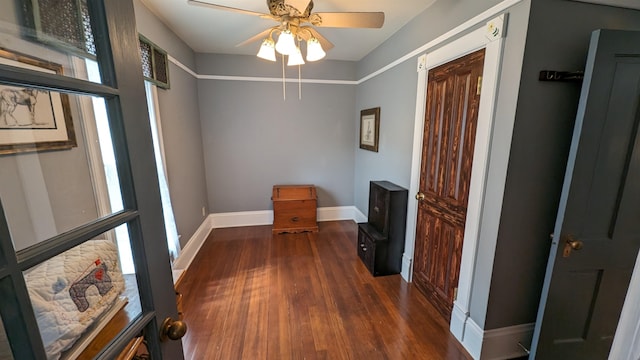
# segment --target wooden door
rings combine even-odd
[[[445,318],[450,318],[458,281],[468,198],[480,96],[481,77],[484,63],[484,49],[482,49],[428,71],[426,108],[419,192],[416,196],[419,201],[414,260],[413,280],[418,289],[423,293]]]
[[[1,1],[0,10],[3,18],[0,36],[11,49],[0,50],[0,93],[31,93],[30,107],[45,103],[29,113],[22,109],[15,113],[16,100],[3,98],[0,103],[3,131],[26,132],[27,137],[2,139],[0,163],[0,359],[85,358],[114,359],[134,337],[144,336],[152,359],[183,359],[181,341],[161,341],[159,333],[164,319],[177,317],[177,312],[146,102],[132,0],[45,1]],[[120,185],[118,194],[119,206],[111,205],[105,214],[99,211],[86,152],[91,145],[83,130],[87,125],[95,126],[95,114],[89,115],[80,108],[88,103],[100,105],[106,114],[108,126],[102,133],[109,141],[100,140],[100,149],[109,151],[118,170],[112,176]],[[113,239],[120,229],[127,234],[136,273],[121,273]],[[88,81],[86,70],[89,61],[98,63],[100,82]],[[83,335],[106,324],[94,341]],[[18,128],[5,122],[17,118],[27,125]],[[40,128],[51,129],[48,139]],[[107,325],[103,318],[115,314]]]
[[[592,35],[584,80],[554,234],[532,347],[531,359],[606,359],[609,353],[640,246],[640,141],[638,126],[640,122],[640,32],[599,30]]]

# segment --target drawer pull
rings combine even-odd
[[[297,222],[299,221],[299,217],[295,216],[297,217],[292,217],[291,220],[293,222]]]
[[[361,249],[366,252],[368,250],[366,249],[368,248],[364,247]]]
[[[364,247],[365,246],[363,242],[362,244],[361,242],[360,247]]]

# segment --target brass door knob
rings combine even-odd
[[[568,235],[566,241],[567,245],[571,247],[571,249],[576,250],[580,250],[583,248],[584,244],[582,241],[575,239],[572,235]]]
[[[160,331],[160,338],[164,343],[167,339],[174,340],[178,340],[182,338],[186,334],[187,330],[187,324],[179,320],[174,320],[168,317],[163,321]]]
[[[420,192],[419,192],[415,195],[415,199],[419,201],[423,201],[425,198],[426,197],[424,193]]]
[[[565,241],[564,240],[563,258],[567,258],[570,257],[572,251],[576,250],[574,251],[580,250],[584,247],[584,243],[581,241],[577,239],[571,234],[568,234],[563,237]]]

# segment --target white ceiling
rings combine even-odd
[[[187,0],[141,0],[146,6],[196,52],[207,53],[238,54],[255,55],[260,45],[260,41],[240,47],[235,45],[276,24],[271,20],[267,20],[254,16],[200,7],[187,4]],[[318,28],[316,29],[336,46],[326,54],[328,59],[358,61],[383,42],[418,14],[433,4],[436,0],[314,0],[313,12],[354,12],[381,11],[385,13],[385,25],[380,29],[353,29]],[[200,0],[222,5],[264,13],[268,13],[267,0]]]

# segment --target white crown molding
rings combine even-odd
[[[208,75],[198,75],[197,79],[212,80],[237,81],[262,82],[271,82],[282,83],[284,79],[280,78],[258,77],[232,76]],[[289,78],[285,78],[285,81],[289,83],[304,83],[321,84],[344,85],[356,85],[359,83],[357,81],[345,80],[335,80],[313,79],[305,79]]]

